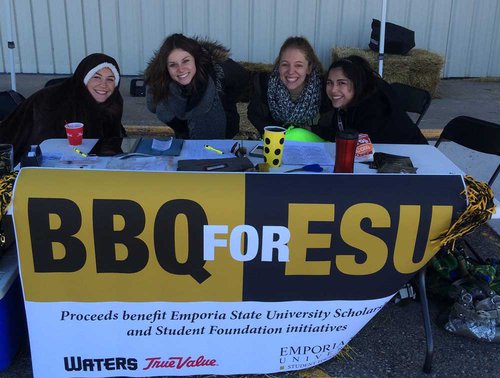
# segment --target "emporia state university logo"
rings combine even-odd
[[[339,343],[310,345],[284,346],[280,348],[280,370],[302,369],[316,365],[333,357],[346,345],[343,341]]]

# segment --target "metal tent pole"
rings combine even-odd
[[[5,0],[6,8],[6,14],[7,36],[7,44],[9,51],[10,69],[11,85],[11,89],[15,91],[17,90],[16,81],[15,67],[14,52],[15,44],[13,40],[12,18],[11,7],[11,0]]]
[[[383,0],[382,7],[381,27],[380,28],[379,49],[379,61],[378,72],[381,77],[383,76],[383,63],[384,57],[385,35],[386,20],[387,12],[387,0]]]

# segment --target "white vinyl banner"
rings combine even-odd
[[[212,374],[215,368],[219,374],[231,374],[236,371],[244,371],[256,374],[303,369],[316,365],[335,356],[362,327],[375,315],[391,297],[380,300],[264,303],[260,302],[219,303],[213,302],[183,303],[75,303],[71,302],[53,303],[27,302],[27,311],[44,315],[30,318],[29,324],[31,337],[37,340],[50,339],[50,347],[33,356],[36,377],[99,377],[111,375],[143,376]]]
[[[330,175],[89,171],[22,168],[14,191],[14,219],[35,378],[94,377],[140,377],[215,374],[261,374],[305,369],[332,358],[439,249],[439,237],[464,205],[461,176],[375,175]],[[433,193],[427,186],[441,189]]]

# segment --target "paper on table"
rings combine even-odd
[[[171,147],[173,139],[174,138],[171,138],[167,140],[163,140],[153,139],[151,148],[154,150],[162,151],[166,151],[167,150]]]
[[[236,140],[218,140],[208,141],[209,145],[223,152],[223,154],[219,154],[203,147],[207,144],[207,140],[190,140],[189,143],[185,143],[182,155],[188,157],[191,159],[229,158],[236,156],[229,151]]]
[[[163,171],[167,170],[167,161],[161,157],[152,156],[150,157],[132,157],[128,159],[112,159],[107,162],[106,169],[125,170],[137,170],[142,171],[146,170],[159,171]]]
[[[334,163],[333,157],[327,149],[325,143],[302,142],[292,141],[285,141],[283,152],[283,164],[288,165],[301,165],[310,164],[329,165],[333,165]]]

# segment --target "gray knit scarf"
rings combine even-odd
[[[322,85],[318,69],[313,69],[310,75],[306,79],[306,83],[298,99],[293,101],[288,90],[280,79],[278,70],[276,67],[271,74],[269,79],[267,97],[270,110],[274,119],[285,124],[305,125],[314,119],[319,114]]]
[[[167,123],[174,118],[187,121],[190,139],[224,139],[226,130],[226,115],[220,99],[220,92],[222,88],[220,75],[224,73],[214,64],[216,75],[216,81],[209,77],[205,92],[198,104],[186,113],[187,99],[182,93],[181,87],[171,81],[169,88],[169,96],[167,101],[163,100],[157,105],[157,114],[162,116],[161,120]]]

